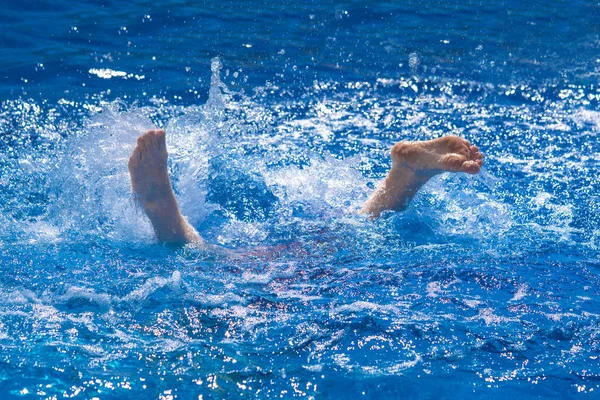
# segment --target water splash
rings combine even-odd
[[[121,103],[64,104],[51,111],[38,104],[13,103],[16,110],[3,109],[1,123],[23,133],[3,140],[0,181],[9,191],[0,192],[2,287],[0,298],[0,363],[22,365],[19,376],[60,375],[53,381],[42,379],[48,394],[98,393],[112,386],[118,394],[197,390],[211,395],[221,390],[242,395],[260,387],[266,397],[299,387],[308,395],[331,394],[340,387],[314,388],[314,376],[371,389],[369,382],[404,382],[409,389],[423,377],[467,376],[476,385],[542,383],[557,363],[578,372],[579,362],[597,357],[596,273],[598,234],[594,220],[596,144],[588,140],[597,130],[595,114],[567,107],[556,99],[540,101],[538,97],[560,88],[494,87],[474,82],[428,80],[424,78],[381,79],[376,82],[317,82],[303,98],[288,98],[272,86],[252,97],[232,91],[221,82],[219,60],[215,60],[209,101],[201,106],[180,107],[161,98],[143,106]],[[389,167],[388,147],[402,138],[425,139],[456,132],[479,144],[489,156],[486,168],[480,176],[444,175],[431,180],[406,212],[371,222],[354,213]],[[141,131],[160,126],[168,131],[169,169],[183,213],[212,242],[238,249],[239,258],[217,260],[191,248],[173,252],[155,245],[150,225],[131,199],[126,161]],[[13,350],[24,346],[36,350],[24,355]],[[22,385],[32,391],[40,382],[31,380]],[[123,378],[128,367],[140,373]]]

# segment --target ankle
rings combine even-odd
[[[151,218],[161,217],[165,215],[168,216],[179,213],[177,203],[173,196],[167,196],[160,198],[155,198],[150,201],[140,201],[140,203],[143,208],[145,213]]]

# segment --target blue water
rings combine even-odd
[[[0,398],[316,398],[597,398],[600,391],[600,180],[600,3],[589,1],[424,1],[274,2],[102,1],[2,1],[0,13]],[[374,223],[354,214],[389,167],[388,150],[395,141],[426,139],[452,133],[468,138],[486,153],[486,166],[478,176],[442,175],[429,182],[405,213],[390,213]],[[232,258],[192,248],[168,249],[156,244],[148,221],[131,199],[126,162],[139,133],[155,126],[167,130],[172,179],[183,212],[206,239],[239,255]]]

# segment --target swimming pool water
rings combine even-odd
[[[600,3],[587,1],[555,2],[350,1],[346,2],[217,2],[157,1],[19,2],[8,0],[0,12],[0,300],[0,398],[348,398],[596,398],[600,390],[599,187],[600,142]],[[404,213],[390,213],[374,223],[354,214],[389,167],[388,149],[397,141],[429,139],[452,133],[468,138],[486,153],[486,166],[478,176],[441,175],[430,182]],[[190,248],[170,249],[155,244],[150,225],[131,198],[126,162],[139,133],[157,126],[167,130],[171,177],[183,212],[209,242],[231,249],[236,258]]]

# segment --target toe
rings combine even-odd
[[[129,159],[128,164],[129,169],[133,168],[137,164],[141,157],[141,152],[139,151],[139,147],[136,146]]]
[[[145,134],[137,138],[137,144],[136,149],[141,152],[146,151],[147,151],[146,147],[145,138],[146,134]]]
[[[157,132],[159,131],[155,130],[154,129],[150,135],[149,140],[151,148],[153,151],[157,151],[159,148],[159,142]]]
[[[472,146],[470,146],[470,150],[472,153],[476,153],[480,151],[479,150],[478,146],[474,145]]]
[[[474,160],[479,160],[483,159],[483,154],[480,152],[474,152],[473,154],[472,152],[471,158]]]
[[[156,134],[158,142],[158,146],[159,150],[166,150],[166,138],[165,131],[161,129],[157,130],[156,129]]]
[[[446,155],[440,159],[440,161],[444,169],[448,171],[461,171],[465,168],[463,167],[466,160],[466,156],[456,153],[453,153]]]
[[[153,142],[154,138],[154,132],[155,131],[152,130],[148,131],[142,136],[146,151],[152,151],[154,146]]]
[[[475,161],[465,161],[462,165],[462,170],[467,173],[472,174],[477,174],[482,166],[477,162]]]

